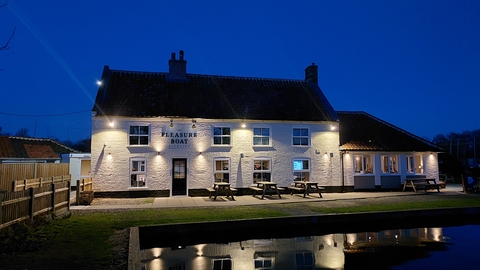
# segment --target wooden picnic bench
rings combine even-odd
[[[436,184],[436,179],[432,178],[406,178],[404,182],[403,191],[407,188],[411,187],[416,193],[418,189],[419,190],[424,190],[425,192],[428,190],[435,189],[439,192],[440,192],[441,184],[437,183]]]
[[[229,183],[221,182],[216,182],[213,187],[209,187],[205,189],[209,192],[209,197],[210,199],[213,195],[215,201],[217,197],[220,193],[226,193],[228,199],[229,195],[234,201],[234,196],[233,196],[237,191],[237,189],[230,187],[230,185]]]
[[[320,198],[324,198],[320,192],[326,189],[324,187],[320,187],[319,188],[318,183],[314,182],[304,181],[295,181],[293,182],[295,183],[287,188],[291,190],[291,195],[293,195],[295,191],[297,191],[303,193],[304,198],[311,193],[318,193],[320,197]]]

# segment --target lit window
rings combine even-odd
[[[420,155],[412,155],[410,156],[406,156],[407,169],[407,173],[414,174],[423,174],[423,163],[422,156]]]
[[[214,162],[215,166],[214,170],[215,182],[224,182],[229,183],[230,167],[229,165],[230,163],[229,159],[216,159]]]
[[[231,143],[231,132],[230,127],[214,127],[213,134],[213,144],[216,145],[230,145]]]
[[[149,125],[131,125],[129,128],[129,145],[149,145],[149,128],[150,130]]]
[[[293,131],[292,142],[294,146],[309,146],[310,137],[309,136],[309,132],[308,128],[293,128]]]
[[[271,181],[271,169],[270,165],[271,161],[268,159],[255,159],[254,162],[253,183],[255,183],[265,181]]]
[[[135,158],[136,159],[131,159],[130,166],[130,172],[131,178],[130,176],[131,182],[131,187],[145,187],[146,185],[146,161],[145,159]]]
[[[311,162],[307,159],[295,159],[297,160],[293,160],[293,180],[296,181],[309,181],[310,170],[310,166],[309,163]]]
[[[358,174],[372,174],[373,172],[373,168],[372,155],[354,155],[354,161],[355,173]]]
[[[254,128],[253,131],[253,145],[256,146],[269,146],[270,144],[271,139],[270,138],[270,129],[265,127],[260,127],[262,128]]]
[[[398,174],[398,167],[397,156],[395,155],[385,155],[381,156],[381,161],[382,173]]]

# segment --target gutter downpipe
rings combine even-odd
[[[344,193],[345,178],[344,167],[344,157],[345,151],[340,151],[341,165],[341,169],[342,173],[341,174],[342,180],[341,193]]]

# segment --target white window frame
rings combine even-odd
[[[253,171],[252,180],[255,185],[258,181],[272,181],[272,162],[271,158],[257,158],[253,159]],[[265,167],[263,162],[268,162],[268,168]],[[261,166],[258,169],[257,166]],[[267,178],[267,175],[264,174],[269,174]],[[255,177],[257,175],[260,177]],[[258,163],[260,162],[261,164]]]
[[[314,269],[315,265],[315,257],[314,253],[310,251],[308,251],[300,252],[302,251],[295,253],[294,257],[296,269]],[[310,263],[311,264],[307,263],[306,258],[305,260],[307,254],[312,260]],[[302,256],[302,261],[300,261],[298,260],[298,256]],[[303,264],[302,262],[303,260]]]
[[[146,158],[131,158],[130,161],[130,188],[146,188],[147,186],[147,162]],[[137,170],[134,170],[135,166],[134,167],[134,162],[138,162]],[[143,185],[138,185],[142,183],[143,181]],[[135,181],[135,186],[134,184]]]
[[[356,175],[363,174],[373,174],[374,170],[373,154],[354,154],[353,163],[354,161],[354,172]],[[359,165],[361,169],[359,171],[358,169],[357,165]],[[369,163],[367,162],[365,161],[369,161]],[[370,166],[370,168],[367,167]]]
[[[253,131],[252,129],[253,137],[253,141],[252,143],[254,147],[265,147],[272,146],[272,131],[271,127],[265,126],[253,126]],[[261,131],[259,135],[257,134],[256,136],[255,131],[256,129],[260,129],[260,131]],[[263,132],[264,130],[268,130],[268,135],[264,135]],[[256,144],[256,139],[259,140],[260,140],[261,144]],[[268,140],[268,144],[263,144],[263,143],[265,139]]]
[[[307,158],[295,158],[297,159],[293,159],[292,164],[293,176],[293,180],[296,181],[308,181],[310,180],[311,172],[311,160]],[[302,164],[302,169],[298,168],[296,168],[296,162],[299,162],[299,160]],[[308,168],[305,168],[305,164],[306,162],[306,167]]]
[[[398,165],[399,167],[398,160],[398,155],[393,154],[391,155],[381,155],[381,170],[382,174],[399,174]]]
[[[151,135],[151,126],[150,124],[140,123],[133,123],[128,125],[128,146],[148,146],[150,145]],[[131,141],[131,137],[136,137],[134,136],[138,136],[138,144],[132,144]],[[147,127],[149,131],[145,134],[146,133],[141,133],[142,127]],[[146,137],[147,138],[147,142],[146,144],[142,144],[140,143],[141,139]],[[131,133],[133,127],[138,127],[138,133]]]
[[[273,256],[269,257],[263,256],[258,256],[258,254],[255,254],[254,257],[254,269],[257,270],[275,269],[275,257]],[[269,263],[270,265],[267,264]]]
[[[311,136],[310,129],[307,127],[293,127],[292,130],[292,146],[299,147],[308,147],[310,146]],[[295,130],[299,130],[300,131],[300,135],[295,135]],[[295,139],[299,139],[300,141],[300,143],[299,144],[295,144]],[[307,131],[307,135],[304,135],[303,136],[302,131],[306,130]],[[306,139],[307,139],[307,144],[302,143],[302,140]]]
[[[216,125],[212,127],[212,145],[215,146],[231,146],[232,144],[232,127],[230,126],[226,126]],[[228,128],[229,130],[229,134],[224,136],[223,131],[225,129]],[[222,143],[216,144],[215,142],[215,138],[220,138],[221,142]],[[215,133],[216,129],[221,129],[221,134],[216,135]],[[224,138],[229,138],[229,143],[227,144],[223,143]]]
[[[212,260],[212,269],[215,270],[219,270],[226,269],[224,265],[223,265],[225,261],[229,261],[230,263],[230,268],[227,269],[236,269],[233,266],[233,260],[230,258],[215,258],[213,259]],[[216,262],[220,262],[220,265],[218,269],[215,264]]]
[[[230,174],[231,163],[230,158],[214,158],[213,166],[215,167],[213,168],[214,174],[214,181],[217,182],[225,182],[230,183],[231,172]],[[220,168],[217,167],[217,162],[220,162]],[[224,176],[221,178],[216,177],[219,175],[221,174]],[[225,174],[229,175],[227,179],[225,179]],[[225,170],[225,162],[227,162],[227,166]]]
[[[422,174],[424,173],[423,160],[422,155],[406,155],[406,170],[407,174]]]

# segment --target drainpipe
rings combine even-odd
[[[344,154],[346,154],[342,151],[340,152],[341,164],[341,172],[342,182],[341,191],[343,194],[344,190],[345,179],[344,166]]]

